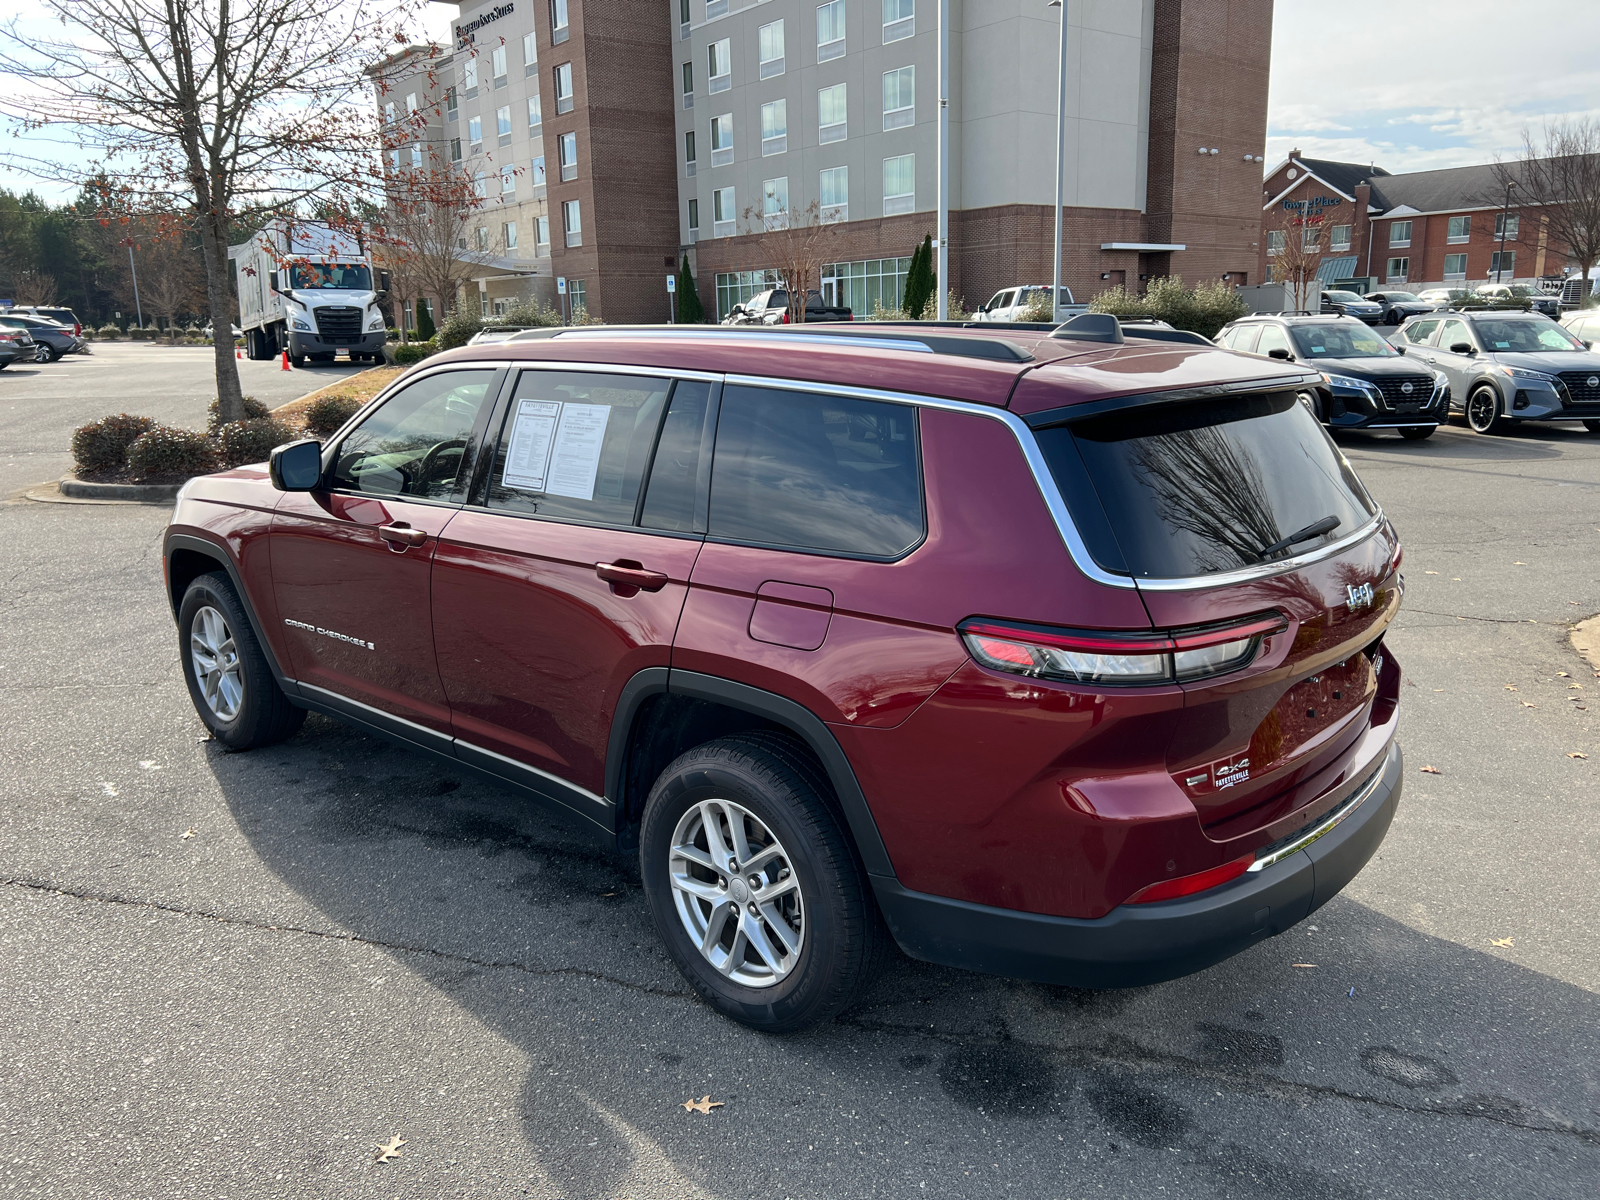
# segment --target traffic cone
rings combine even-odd
[[[236,359],[242,360],[244,356],[243,357],[242,349],[236,348]]]
[[[281,370],[286,371],[291,370],[289,355],[287,349],[282,352],[281,366]]]

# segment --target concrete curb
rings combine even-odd
[[[62,495],[78,499],[107,500],[153,503],[169,503],[174,501],[182,484],[119,484],[84,481],[65,475],[59,482],[59,489]]]

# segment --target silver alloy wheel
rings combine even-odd
[[[207,604],[197,610],[191,623],[190,652],[195,677],[207,706],[221,722],[230,722],[238,716],[244,697],[242,667],[233,634],[223,614]]]
[[[676,910],[687,933],[713,968],[735,983],[752,988],[771,987],[783,981],[797,965],[804,944],[805,924],[800,882],[791,859],[774,834],[748,809],[725,799],[708,799],[695,804],[680,818],[671,840],[668,869]]]
[[[1480,387],[1471,394],[1466,405],[1466,414],[1469,425],[1477,432],[1487,432],[1494,423],[1499,411],[1499,396],[1491,387]]]

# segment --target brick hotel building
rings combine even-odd
[[[516,294],[553,299],[558,276],[594,315],[612,323],[666,319],[665,275],[688,253],[707,313],[721,314],[771,281],[773,229],[812,210],[830,225],[823,291],[861,316],[898,304],[911,250],[937,222],[937,0],[490,0],[461,4],[451,48],[411,47],[382,65],[378,101],[386,121],[406,122],[410,96],[425,114],[404,128],[414,143],[389,152],[392,172],[439,153],[485,181],[471,244],[486,257],[477,287],[486,313]],[[1259,188],[1271,34],[1272,0],[1069,0],[1063,278],[1081,299],[1107,286],[1169,274],[1252,283],[1263,279]],[[950,281],[973,307],[1008,284],[1049,282],[1054,184],[1056,47],[1061,9],[1040,0],[950,0]]]

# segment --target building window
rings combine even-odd
[[[561,134],[558,144],[558,155],[560,166],[560,173],[562,181],[571,181],[577,178],[577,136],[575,132]]]
[[[1334,251],[1348,252],[1350,248],[1352,235],[1352,225],[1341,225],[1331,228],[1330,248]]]
[[[502,44],[494,48],[491,53],[491,63],[494,85],[497,89],[506,86],[507,66],[507,55],[506,46]]]
[[[457,163],[461,161],[463,157],[461,139],[459,138],[452,138],[449,143],[450,151],[450,162]]]
[[[694,107],[694,90],[692,61],[685,61],[682,65],[682,81],[683,107],[687,109]]]
[[[1449,281],[1464,280],[1467,272],[1467,253],[1455,253],[1444,255],[1444,280]]]
[[[737,218],[734,187],[731,186],[713,190],[713,237],[731,236],[736,232]]]
[[[568,292],[571,310],[575,316],[580,308],[587,311],[586,298],[586,283],[582,280],[573,279],[568,281]]]
[[[818,90],[819,140],[823,144],[846,139],[847,135],[847,103],[846,84],[841,83]]]
[[[820,218],[822,223],[832,223],[846,221],[848,214],[848,178],[846,165],[820,171]]]
[[[723,114],[712,119],[711,124],[712,154],[711,159],[713,167],[728,165],[734,161],[733,135],[733,114]]]
[[[728,10],[728,0],[706,0],[706,16],[708,21],[725,16]]]
[[[883,159],[883,212],[885,216],[910,212],[915,208],[915,158],[914,153]]]
[[[766,25],[760,26],[758,30],[758,44],[759,78],[765,79],[783,74],[785,70],[784,23],[781,19]]]
[[[717,273],[716,277],[717,301],[717,315],[719,320],[727,317],[735,305],[746,303],[760,292],[781,285],[782,281],[774,270]]]
[[[1389,244],[1391,248],[1409,247],[1411,242],[1412,226],[1412,221],[1397,221],[1390,226],[1390,240]]]
[[[512,125],[511,106],[502,106],[496,110],[496,125],[499,145],[509,145]]]
[[[1286,235],[1284,231],[1278,230],[1268,231],[1267,255],[1274,256],[1283,253],[1286,246]]]
[[[883,116],[882,127],[885,131],[912,125],[914,121],[914,67],[906,66],[883,74]]]
[[[385,102],[384,109],[385,122],[390,125],[394,124],[396,117],[396,107],[395,102]]]
[[[1506,240],[1514,240],[1518,237],[1519,227],[1519,214],[1496,213],[1494,235],[1497,241],[1503,236]]]
[[[788,228],[789,219],[789,209],[787,177],[780,177],[763,181],[763,220],[764,228],[769,231]]]
[[[515,173],[516,169],[513,164],[505,164],[500,169],[500,192],[503,197],[515,194]]]
[[[389,158],[391,173],[398,173],[400,156],[398,149],[389,151]]]
[[[845,0],[833,0],[817,7],[818,55],[819,64],[845,55]]]
[[[786,99],[779,99],[762,105],[761,110],[762,132],[762,156],[779,154],[786,151]]]
[[[418,109],[417,97],[416,93],[408,93],[405,98],[405,107],[408,114],[413,115],[417,113]]]
[[[685,153],[686,175],[692,177],[696,171],[696,139],[694,130],[687,130],[685,134]]]
[[[522,36],[522,56],[525,69],[525,75],[534,75],[537,67],[537,57],[536,34],[531,31]]]
[[[458,95],[455,86],[446,87],[445,98],[447,113],[447,119],[453,122],[458,119]]]
[[[690,198],[687,203],[688,225],[688,242],[692,244],[698,241],[699,219],[699,207],[697,198]]]
[[[690,0],[679,0],[680,32],[680,40],[689,40],[691,33],[691,23]]]
[[[567,41],[569,37],[568,16],[568,0],[550,0],[550,6],[552,33],[552,45],[559,44]]]
[[[480,284],[480,313],[483,318],[488,318],[490,314],[490,304],[486,290],[482,290],[484,285]]]
[[[423,153],[421,144],[414,144],[411,150],[410,160],[412,169],[420,169],[423,161]]]
[[[547,256],[549,252],[549,219],[547,215],[541,215],[534,218],[534,222],[536,238],[536,254],[540,256]]]
[[[731,39],[724,39],[708,44],[708,91],[712,94],[727,90],[731,87]]]
[[[574,104],[572,63],[563,63],[554,68],[555,93],[557,102],[557,113],[562,114],[572,111]]]
[[[529,128],[538,128],[542,123],[542,113],[541,96],[536,92],[527,98],[527,115]]]
[[[1470,216],[1456,216],[1448,218],[1447,229],[1447,242],[1461,242],[1468,241],[1470,237]]]
[[[487,198],[487,192],[486,177],[484,172],[480,171],[474,174],[473,181],[473,193],[476,198],[482,200]]]
[[[517,226],[515,222],[508,222],[503,225],[503,236],[505,248],[509,251],[517,249],[518,243],[518,237]]]
[[[1309,251],[1317,251],[1321,244],[1321,228],[1316,226],[1308,226],[1303,229],[1302,242],[1303,249]]]
[[[1408,282],[1409,268],[1409,257],[1392,257],[1388,259],[1386,278],[1390,284]]]
[[[475,233],[476,248],[480,251],[487,251],[488,247],[488,233],[486,228],[481,226],[476,228]]]
[[[404,327],[408,332],[416,328],[415,324],[413,307],[412,302],[406,301],[403,307],[403,313]]]
[[[476,116],[469,119],[468,124],[468,137],[471,152],[475,154],[482,151],[482,118]]]
[[[563,202],[563,210],[565,233],[565,243],[567,247],[582,246],[581,215],[579,201],[575,199]]]
[[[1515,276],[1515,263],[1516,253],[1511,251],[1502,252],[1494,251],[1491,257],[1490,273],[1497,276],[1501,274]]]
[[[883,43],[887,44],[914,35],[914,0],[883,0]]]
[[[478,67],[476,57],[469,52],[468,56],[465,60],[463,66],[463,82],[468,94],[468,98],[475,96],[478,85]]]
[[[545,160],[545,156],[541,155],[533,158],[532,163],[532,183],[535,188],[545,186],[547,182]]]
[[[903,302],[905,281],[912,260],[908,257],[823,265],[821,272],[820,287],[824,303],[849,307],[857,317],[870,316],[878,306],[893,310],[899,309]]]

